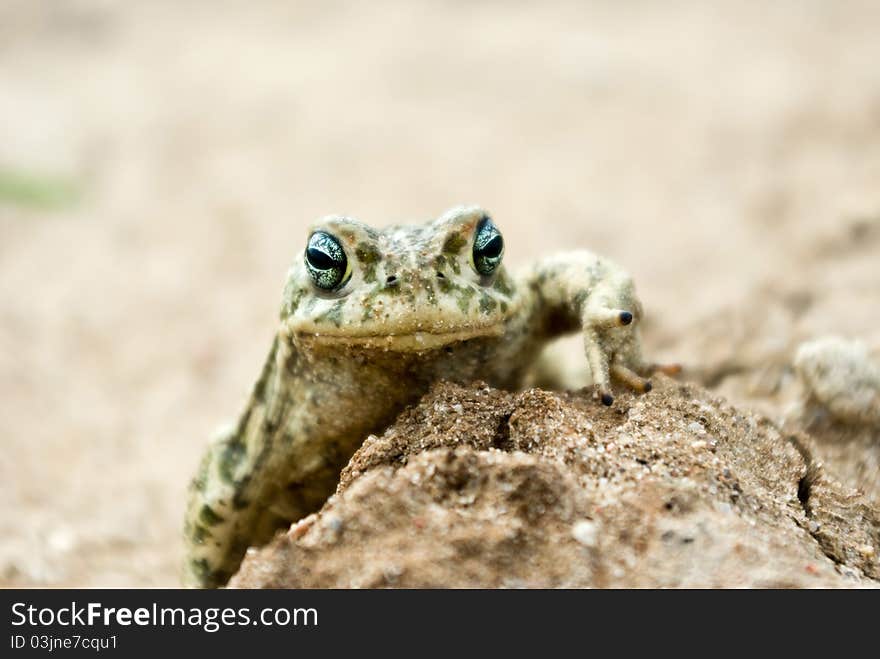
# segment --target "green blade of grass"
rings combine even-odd
[[[10,205],[28,208],[49,209],[57,209],[72,206],[79,198],[79,190],[76,184],[70,179],[58,176],[45,175],[0,169],[0,205]]]

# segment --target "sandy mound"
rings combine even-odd
[[[469,388],[440,384],[380,437],[369,437],[344,472],[337,492],[318,514],[304,520],[261,550],[251,550],[232,587],[567,587],[838,586],[875,585],[880,573],[876,550],[880,543],[880,516],[861,495],[831,479],[811,457],[810,439],[798,433],[783,434],[766,418],[738,410],[703,389],[660,378],[654,392],[644,397],[620,395],[612,409],[600,405],[585,391],[560,395],[533,389],[515,395],[476,384]]]
[[[694,324],[694,332],[666,337],[672,354],[699,356],[689,360],[687,377],[743,406],[761,412],[791,432],[805,431],[812,437],[803,439],[831,474],[849,486],[863,491],[875,507],[880,505],[880,328],[876,320],[876,301],[880,292],[877,264],[880,257],[880,214],[849,221],[810,239],[804,247],[792,252],[784,269],[798,276],[756,286],[741,299],[732,300]]]

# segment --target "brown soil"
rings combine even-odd
[[[577,245],[615,257],[633,273],[648,314],[644,334],[650,355],[687,365],[686,379],[704,384],[738,407],[716,407],[730,436],[742,430],[728,416],[759,410],[778,425],[787,424],[829,474],[878,501],[878,430],[842,428],[796,411],[802,397],[790,361],[800,341],[830,333],[863,339],[875,352],[880,346],[880,51],[878,3],[639,3],[559,1],[535,3],[244,3],[9,0],[0,4],[0,472],[0,585],[167,586],[177,584],[185,486],[214,427],[236,413],[268,349],[284,272],[303,245],[306,224],[329,212],[348,212],[376,224],[428,218],[459,202],[489,207],[504,232],[511,266]],[[396,472],[380,466],[349,484],[333,508],[382,484],[407,491],[431,530],[460,510],[441,495],[439,480],[420,490],[408,480],[435,465],[439,479],[484,471],[489,488],[469,506],[522,525],[511,541],[508,522],[488,534],[484,551],[546,546],[549,583],[636,583],[635,555],[673,561],[649,574],[679,583],[702,583],[702,557],[681,563],[697,545],[725,566],[724,583],[858,584],[857,533],[843,545],[818,542],[792,489],[806,467],[788,442],[778,442],[779,483],[762,483],[760,469],[728,447],[718,449],[746,498],[733,503],[706,448],[685,450],[694,439],[675,439],[669,453],[704,476],[686,489],[648,454],[646,466],[624,455],[627,478],[643,470],[645,485],[623,479],[607,492],[620,494],[611,517],[592,509],[604,496],[580,461],[551,459],[539,447],[516,453],[436,446]],[[578,398],[492,393],[486,395],[527,420],[536,396],[568,418],[596,425],[584,450],[614,441],[615,423],[632,423],[650,445],[661,440],[651,430]],[[674,427],[705,393],[668,386],[638,402]],[[553,517],[537,526],[516,490],[534,486]],[[595,521],[596,546],[579,548],[566,539],[581,516]],[[336,548],[323,577],[345,581],[343,550]],[[708,548],[708,538],[750,539],[739,563],[722,540]],[[629,519],[632,523],[619,560],[604,553]],[[500,421],[468,435],[469,446],[495,440]],[[577,574],[549,565],[552,555],[579,557]],[[356,535],[348,517],[341,537],[379,545],[393,540]],[[662,506],[674,492],[684,498],[682,518]],[[523,562],[511,566],[510,583],[529,582]],[[547,452],[565,449],[571,433],[548,439]],[[474,516],[458,534],[490,526]],[[753,437],[770,442],[770,427],[760,423]],[[763,555],[780,569],[762,578]],[[567,361],[580,364],[577,342],[571,342]],[[667,399],[672,408],[666,421],[656,406]],[[826,551],[848,567],[832,570]],[[400,528],[395,541],[417,543]],[[577,494],[579,478],[595,485]],[[718,524],[700,531],[700,517]]]
[[[657,392],[645,397],[621,396],[613,409],[605,408],[586,393],[553,394],[535,389],[512,395],[477,384],[472,389],[441,384],[381,437],[370,437],[345,469],[337,494],[317,515],[248,557],[232,585],[240,587],[788,587],[878,585],[880,567],[873,552],[880,541],[880,512],[825,473],[793,436],[783,435],[764,418],[744,413],[699,388],[664,381]]]

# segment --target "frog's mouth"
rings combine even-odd
[[[503,326],[474,327],[443,331],[419,331],[392,333],[365,333],[293,331],[288,334],[294,343],[303,345],[350,346],[396,352],[416,352],[432,350],[456,343],[478,338],[502,336]]]

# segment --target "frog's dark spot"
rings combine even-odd
[[[305,293],[304,289],[299,289],[294,292],[289,300],[286,304],[282,305],[281,314],[280,313],[282,319],[294,313],[297,309]]]
[[[463,314],[468,312],[471,298],[475,295],[475,291],[470,288],[457,287],[457,302],[460,309]]]
[[[355,254],[359,262],[364,265],[364,282],[371,283],[376,280],[376,266],[382,259],[382,254],[375,245],[366,242],[362,242],[356,247]]]
[[[203,526],[197,524],[190,534],[193,541],[198,544],[202,544],[207,538],[211,537],[210,531]]]
[[[203,505],[199,514],[199,520],[204,524],[208,526],[213,526],[218,524],[223,521],[223,517],[218,514],[208,505]]]
[[[467,240],[458,232],[454,232],[447,237],[443,245],[442,250],[443,253],[449,255],[456,255],[467,245]]]
[[[513,289],[509,280],[505,272],[500,272],[493,283],[493,289],[508,297],[510,297],[513,293]]]
[[[209,456],[205,456],[202,460],[199,466],[198,471],[195,477],[191,482],[191,486],[195,491],[202,492],[205,490],[208,478],[209,462]]]
[[[361,242],[356,249],[356,256],[360,262],[367,264],[376,263],[382,260],[382,256],[377,247],[371,243]]]
[[[191,570],[196,576],[200,584],[202,584],[207,587],[216,587],[225,584],[231,576],[230,572],[220,569],[216,570],[212,570],[207,559],[201,558],[190,561]]]
[[[219,466],[219,473],[222,479],[228,483],[235,483],[234,472],[237,467],[246,454],[246,449],[243,443],[240,439],[236,438],[227,444],[222,453]]]
[[[479,306],[480,310],[483,314],[488,314],[495,309],[497,305],[497,301],[488,295],[484,293],[481,297],[479,302]]]
[[[192,572],[197,575],[200,582],[205,582],[211,574],[210,566],[206,558],[192,560],[190,564]]]

